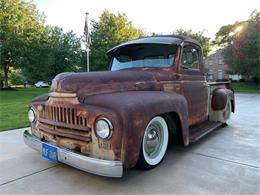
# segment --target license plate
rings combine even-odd
[[[58,161],[58,153],[57,148],[49,145],[45,143],[42,143],[42,157],[43,157],[53,162],[57,163]]]

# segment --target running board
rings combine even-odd
[[[214,122],[206,121],[201,124],[190,127],[189,138],[189,139],[191,143],[194,142],[198,141],[200,139],[212,131],[220,127],[223,124],[220,122]]]

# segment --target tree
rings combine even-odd
[[[250,77],[255,77],[260,78],[260,68],[260,12],[254,10],[247,21],[240,22],[236,22],[235,24],[230,25],[226,25],[220,28],[216,35],[216,42],[221,46],[225,46],[224,60],[229,67],[231,72],[235,74],[239,74]]]
[[[237,21],[236,23],[232,24],[225,25],[221,27],[219,31],[215,34],[215,41],[214,39],[213,43],[218,45],[219,47],[223,48],[225,47],[232,42],[235,37],[237,32],[239,31],[242,26],[246,24],[246,21],[239,22]]]
[[[3,79],[4,81],[3,77],[4,78],[3,74],[4,76],[3,72],[4,71],[0,69],[0,90],[2,90],[4,86],[3,85]]]
[[[143,31],[134,27],[130,21],[128,21],[126,14],[117,14],[117,15],[110,13],[105,9],[98,21],[91,20],[91,25],[92,23],[91,38],[92,42],[90,56],[90,70],[103,70],[107,69],[107,65],[109,64],[109,57],[105,54],[108,50],[117,45],[123,42],[138,38],[145,35]]]
[[[194,32],[190,29],[191,30],[185,30],[181,28],[176,30],[172,33],[176,35],[181,35],[186,36],[192,38],[200,43],[202,47],[203,51],[204,58],[205,57],[207,57],[209,52],[210,52],[211,46],[210,38],[209,38],[205,36],[204,37],[204,33],[203,31],[198,32]]]
[[[4,73],[4,83],[5,87],[8,87],[8,75],[10,67],[19,67],[23,59],[22,58],[26,49],[25,48],[29,46],[31,41],[41,35],[43,28],[44,21],[44,17],[39,14],[34,4],[25,1],[19,0],[1,0],[0,25],[1,23],[0,34],[0,57],[1,55],[0,63],[0,67]]]
[[[34,39],[28,48],[27,54],[24,58],[23,64],[23,71],[25,75],[30,81],[35,82],[38,80],[45,80],[49,81],[56,75],[62,72],[77,71],[81,66],[81,45],[80,38],[76,36],[73,32],[64,33],[61,28],[48,26],[45,30],[45,32],[40,39]]]
[[[64,33],[62,29],[57,27],[47,26],[45,25],[44,16],[39,14],[34,4],[24,0],[1,0],[1,6],[0,19],[1,23],[0,36],[0,44],[1,56],[0,67],[3,72],[3,79],[6,87],[8,87],[8,79],[10,72],[10,68],[22,70],[23,75],[31,82],[35,82],[39,80],[45,80],[50,81],[57,73],[68,71],[78,71],[81,66],[81,45],[80,38],[76,36],[73,32]]]

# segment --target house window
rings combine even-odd
[[[223,61],[222,59],[219,59],[218,64],[218,69],[222,69]]]
[[[211,60],[208,61],[209,66],[213,66],[213,61]]]
[[[222,79],[223,77],[223,75],[222,70],[218,70],[218,79]]]
[[[209,80],[213,80],[214,75],[213,70],[209,70],[208,74],[208,78]]]

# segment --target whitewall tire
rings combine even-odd
[[[165,155],[167,149],[169,136],[168,127],[166,122],[164,118],[160,116],[156,116],[149,122],[145,130],[144,135],[142,141],[142,145],[140,150],[139,161],[139,166],[144,169],[150,169],[156,167],[162,160]]]

